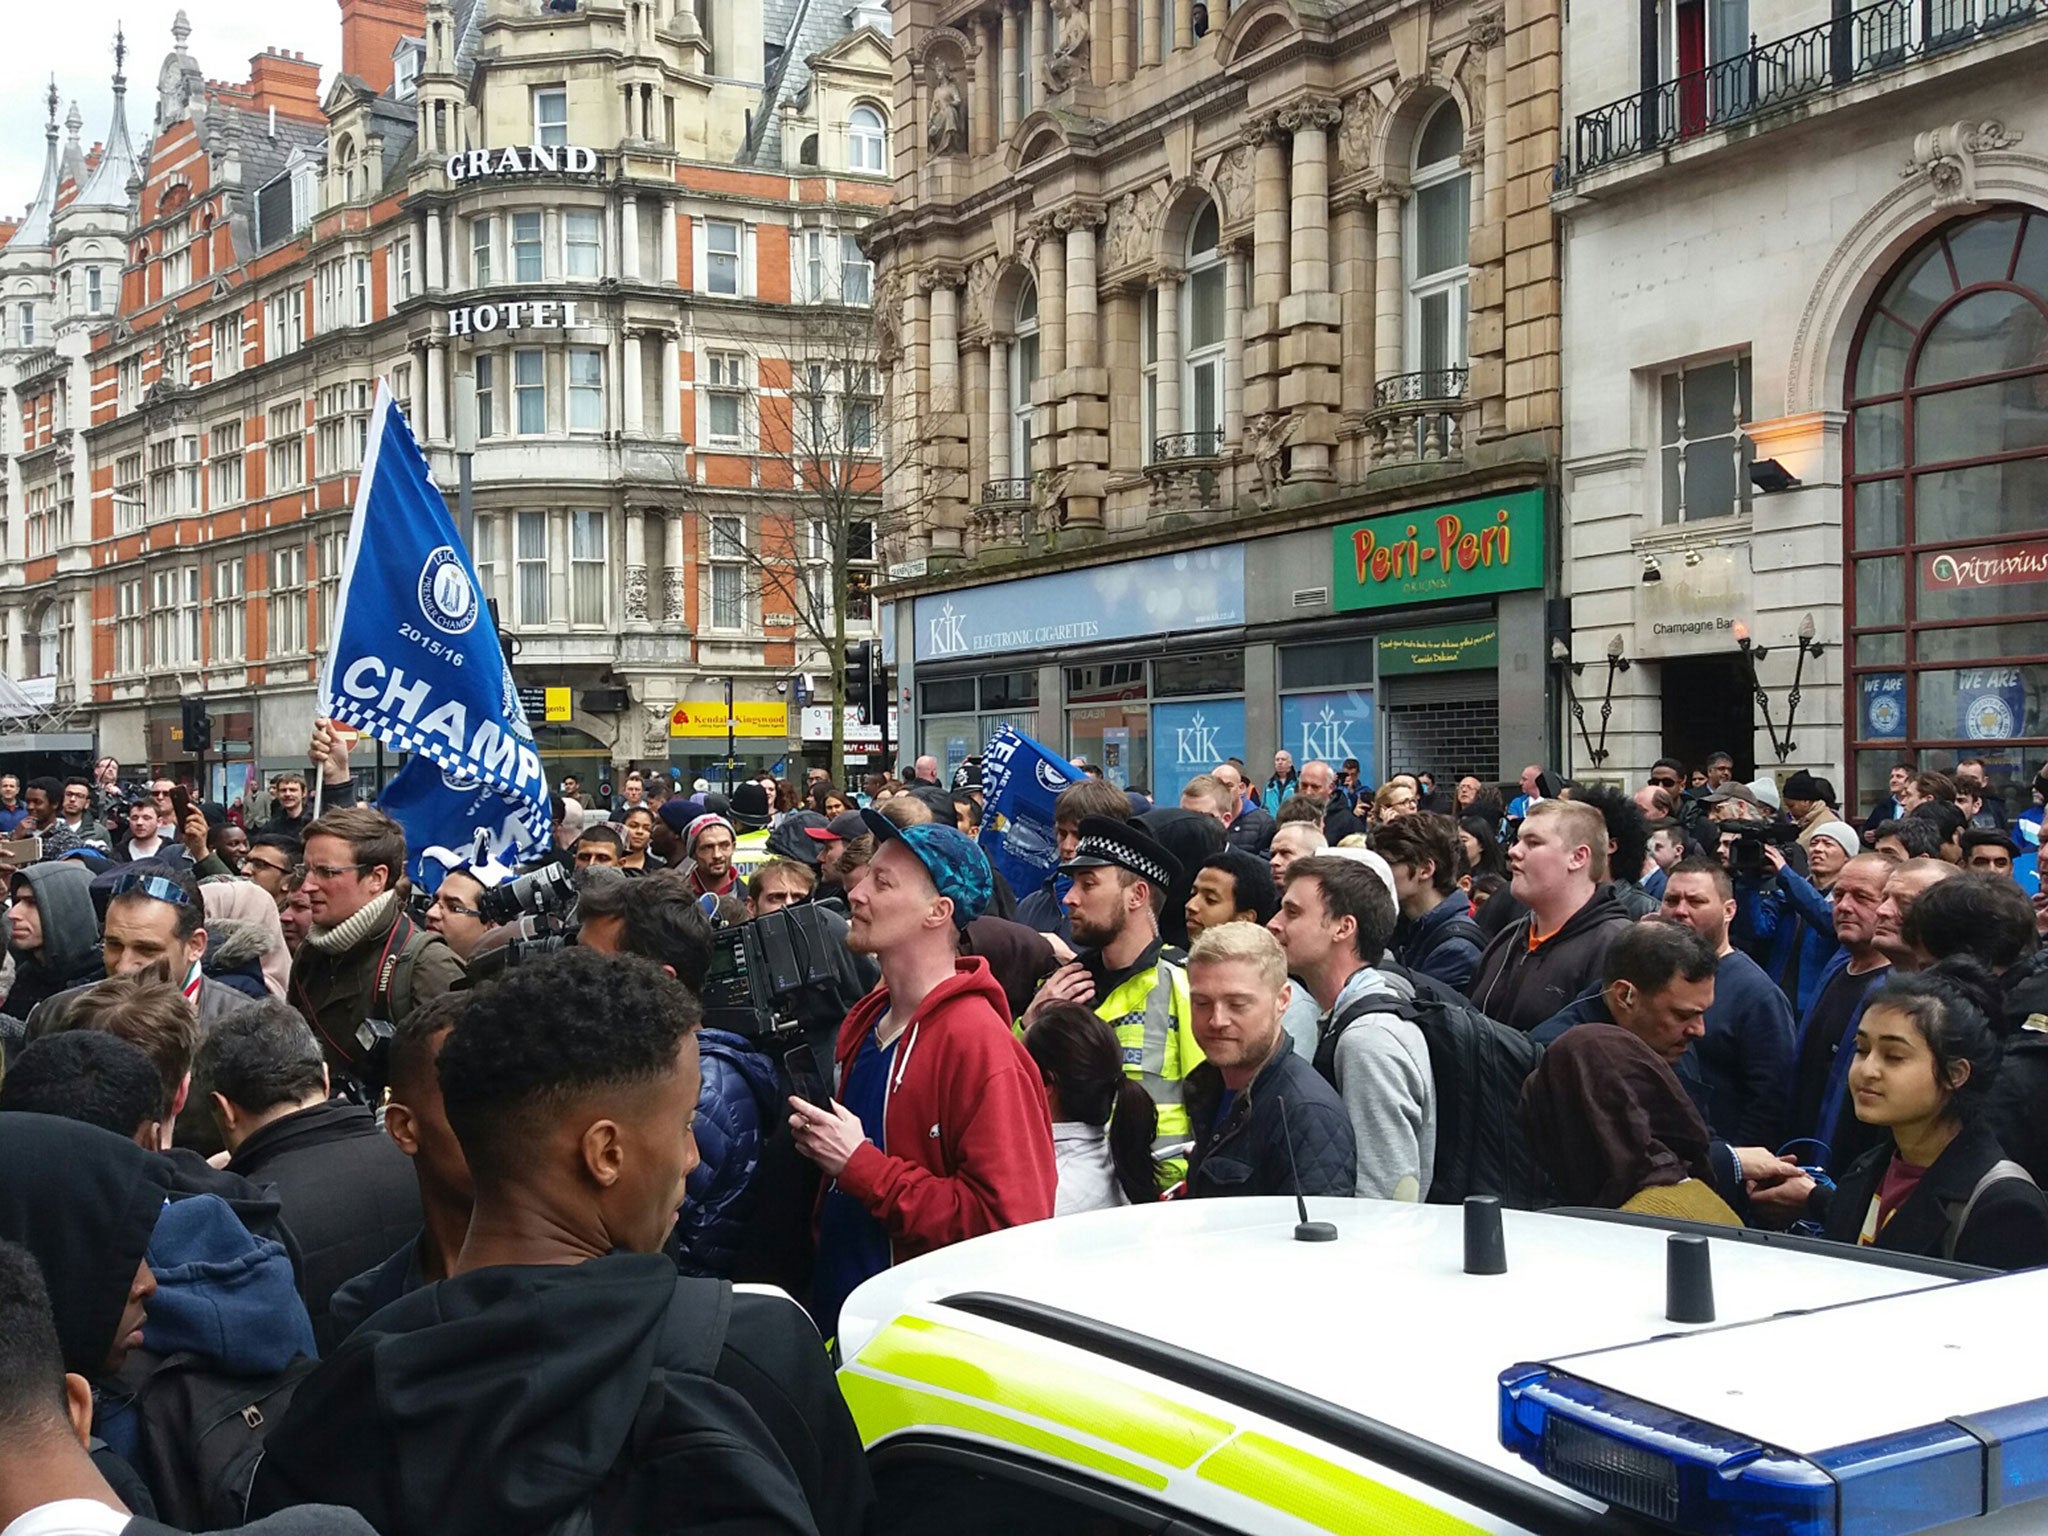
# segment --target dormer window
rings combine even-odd
[[[409,39],[401,42],[394,51],[393,95],[399,99],[411,99],[416,93],[421,66],[422,44],[417,40]]]

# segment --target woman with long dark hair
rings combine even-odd
[[[1074,1002],[1047,1005],[1027,1032],[1023,1042],[1045,1081],[1050,1108],[1057,1170],[1056,1216],[1156,1200],[1158,1190],[1151,1149],[1156,1127],[1156,1109],[1142,1084],[1123,1073],[1123,1052],[1111,1027],[1090,1009]]]
[[[808,794],[808,809],[825,817],[829,820],[845,812],[852,805],[846,793],[827,781],[821,780],[810,787]]]
[[[1459,834],[1466,858],[1469,876],[1474,879],[1482,875],[1506,876],[1507,870],[1495,823],[1492,819],[1481,815],[1465,815],[1458,823]]]

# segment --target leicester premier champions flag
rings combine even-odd
[[[387,385],[380,381],[370,423],[335,614],[320,680],[321,712],[413,757],[379,802],[406,830],[416,879],[429,849],[477,849],[497,859],[544,845],[552,826],[544,770],[476,573],[424,459]]]
[[[1059,792],[1084,776],[1081,770],[1006,724],[987,742],[982,761],[984,812],[979,840],[984,852],[1018,894],[1038,889],[1058,862],[1054,807]]]

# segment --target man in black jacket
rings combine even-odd
[[[422,1205],[406,1155],[379,1131],[372,1109],[329,1099],[328,1074],[320,1046],[300,1014],[283,1003],[266,1000],[220,1022],[201,1045],[193,1071],[231,1155],[226,1170],[274,1189],[302,1253],[301,1290],[323,1354],[340,1340],[328,1319],[330,1298],[340,1285],[391,1256],[420,1230]]]
[[[796,1305],[776,1294],[735,1294],[727,1281],[679,1276],[661,1252],[696,1154],[688,1126],[699,1095],[695,999],[650,962],[574,949],[522,964],[471,996],[441,1051],[439,1071],[446,1109],[474,1176],[475,1214],[451,1278],[411,1293],[369,1319],[299,1386],[289,1413],[270,1433],[251,1499],[255,1514],[309,1500],[346,1503],[386,1536],[483,1536],[581,1525],[595,1536],[650,1530],[851,1533],[867,1526],[874,1496],[861,1444],[816,1332]]]
[[[1512,893],[1526,906],[1526,913],[1494,935],[1484,951],[1467,995],[1476,1007],[1496,1020],[1526,1032],[1542,1024],[1582,994],[1600,985],[1607,948],[1629,919],[1602,884],[1606,877],[1607,824],[1597,808],[1584,802],[1543,799],[1530,806],[1509,855]]]
[[[1188,957],[1192,1029],[1207,1058],[1187,1074],[1183,1096],[1195,1142],[1188,1163],[1187,1190],[1193,1197],[1290,1194],[1352,1196],[1356,1175],[1356,1142],[1342,1099],[1294,1048],[1282,1022],[1289,990],[1285,955],[1277,938],[1256,924],[1231,922],[1199,934]]]

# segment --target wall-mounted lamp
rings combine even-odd
[[[1769,458],[1752,461],[1749,472],[1752,485],[1758,490],[1765,493],[1775,493],[1798,487],[1803,483],[1794,476],[1776,459]]]
[[[1702,556],[1697,548],[1688,545],[1684,552],[1684,564],[1689,568],[1698,567],[1702,562]]]
[[[1815,640],[1816,624],[1810,612],[1803,616],[1796,633],[1797,655],[1794,680],[1788,693],[1785,734],[1781,738],[1771,717],[1768,696],[1757,674],[1756,665],[1767,658],[1771,648],[1754,645],[1746,624],[1739,622],[1734,626],[1735,640],[1748,668],[1755,698],[1763,716],[1776,758],[1782,765],[1797,748],[1792,733],[1796,712],[1802,697],[1803,671],[1808,656],[1819,662],[1827,646]]]
[[[1641,578],[1642,582],[1647,584],[1661,581],[1661,567],[1657,556],[1653,554],[1642,554],[1643,572]]]
[[[1601,728],[1596,746],[1587,725],[1584,704],[1577,695],[1573,680],[1583,674],[1585,664],[1572,661],[1569,648],[1561,637],[1552,637],[1550,658],[1563,668],[1569,706],[1580,731],[1589,758],[1596,767],[1602,765],[1610,754],[1605,746],[1612,710],[1612,695],[1616,674],[1629,671],[1633,663],[1624,655],[1624,637],[1618,632],[1611,637],[1606,649],[1607,677],[1600,708]]]

